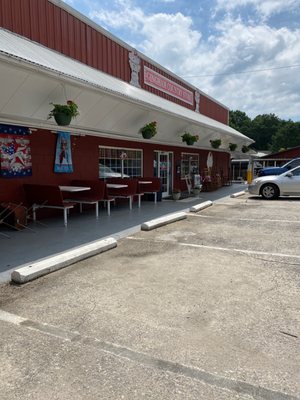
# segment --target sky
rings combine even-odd
[[[241,110],[252,118],[260,114],[272,113],[283,119],[289,119],[300,122],[300,0],[79,0],[63,0],[68,4],[128,44],[233,110]]]

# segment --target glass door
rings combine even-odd
[[[162,152],[159,151],[155,152],[155,164],[154,162],[155,170],[155,176],[160,177],[161,181],[162,189],[162,198],[167,197],[170,195],[172,186],[172,153],[168,152]]]

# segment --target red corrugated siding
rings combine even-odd
[[[300,157],[300,147],[296,147],[294,148],[279,152],[279,153],[270,154],[263,157],[261,158],[264,159],[290,159],[288,158],[292,159],[295,158]]]
[[[128,58],[128,50],[105,36],[67,12],[47,0],[0,0],[0,23],[2,27],[22,35],[91,66],[114,76],[127,82],[130,81],[131,73]],[[143,64],[151,68],[166,77],[188,89],[193,90],[187,85],[179,80],[174,78],[158,68],[142,60],[140,79],[142,88],[173,102],[193,110],[195,109],[195,105],[190,105],[182,101],[160,91],[143,84]],[[200,112],[205,115],[215,119],[226,124],[228,123],[228,111],[202,94],[200,104]]]
[[[206,97],[203,95],[201,95],[200,100],[200,113],[214,119],[219,121],[225,124],[228,124],[228,110],[221,106],[221,105],[217,104],[210,99]]]

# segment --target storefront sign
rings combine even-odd
[[[145,66],[144,67],[144,83],[150,86],[160,90],[177,98],[189,104],[194,105],[193,92],[188,90],[158,73]]]

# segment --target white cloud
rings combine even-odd
[[[129,29],[131,34],[136,35],[137,43],[134,45],[141,51],[151,58],[160,62],[164,67],[169,68],[174,64],[174,59],[179,64],[196,51],[201,37],[201,33],[192,29],[193,22],[191,18],[185,16],[181,13],[172,14],[162,13],[147,15],[138,7],[133,7],[130,3],[119,0],[118,5],[120,6],[118,11],[93,11],[89,16],[113,28],[118,28]]]
[[[276,69],[272,68],[299,64],[300,54],[300,30],[291,30],[287,28],[275,29],[265,24],[262,18],[260,23],[251,21],[251,25],[246,25],[241,18],[234,19],[228,16],[221,21],[215,23],[210,37],[204,40],[201,31],[196,29],[192,19],[180,12],[174,14],[160,13],[148,15],[139,7],[134,7],[130,0],[117,0],[117,8],[110,11],[94,11],[93,16],[99,22],[122,32],[122,38],[129,36],[131,44],[146,55],[190,82],[195,86],[223,103],[232,109],[240,109],[253,117],[258,114],[265,113],[274,113],[283,118],[289,117],[296,119],[300,119],[300,68]],[[281,2],[265,0],[261,5],[259,0],[231,0],[230,5],[253,4],[258,8],[264,5],[266,13],[271,11],[267,6],[272,3],[274,9],[279,10]],[[252,70],[270,69],[265,71],[243,74],[238,73]],[[286,0],[285,5],[294,5],[294,0]],[[219,0],[220,6],[224,0]]]
[[[212,38],[210,48],[205,48],[205,56],[199,55],[194,61],[192,68],[196,71],[202,71],[197,75],[220,74],[233,74],[231,75],[221,75],[213,77],[206,77],[192,78],[191,82],[221,101],[233,109],[240,109],[252,116],[262,113],[274,113],[281,116],[299,117],[300,97],[300,82],[298,78],[300,69],[272,69],[278,67],[299,64],[300,50],[300,31],[291,31],[286,28],[277,30],[264,25],[253,26],[249,27],[236,20],[228,20],[223,25],[219,36]],[[265,71],[244,74],[238,74],[238,72],[261,69],[270,69]]]
[[[165,67],[170,68],[176,65],[180,65],[195,52],[197,52],[197,50],[201,36],[201,33],[192,29],[192,20],[188,17],[183,16],[181,13],[173,14],[164,14],[160,13],[149,17],[145,21],[142,30],[142,32],[146,38],[141,44],[143,51],[149,56],[162,63]]]
[[[266,18],[274,14],[291,9],[295,9],[299,7],[299,0],[255,0],[217,0],[216,10],[220,10],[231,11],[239,7],[253,6],[259,14]]]

